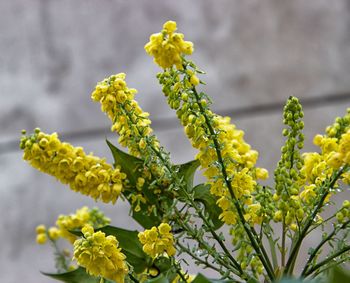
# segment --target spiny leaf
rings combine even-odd
[[[77,268],[77,269],[63,273],[57,273],[59,274],[40,272],[44,275],[63,282],[70,283],[98,283],[100,282],[100,278],[91,276],[92,275],[87,274],[84,268],[80,267]],[[104,279],[106,283],[112,283],[113,281],[108,280]]]
[[[200,184],[193,188],[194,196],[195,201],[199,201],[203,204],[205,208],[205,212],[210,216],[208,217],[212,220],[215,229],[219,229],[223,224],[223,223],[220,219],[219,221],[219,216],[222,212],[220,208],[216,205],[217,198],[210,193],[210,185],[204,184]]]
[[[175,165],[176,170],[177,169],[179,177],[182,178],[185,182],[187,186],[187,190],[190,191],[192,190],[193,184],[194,175],[196,171],[200,164],[198,160],[193,160],[183,164]]]
[[[138,178],[141,177],[141,173],[139,171],[143,164],[143,160],[140,159],[136,157],[126,153],[116,147],[111,143],[107,140],[106,139],[107,144],[109,147],[111,151],[114,158],[115,164],[121,166],[121,171],[125,173],[131,185],[135,186]]]
[[[161,274],[155,278],[145,281],[145,283],[169,283],[170,281],[162,274]]]

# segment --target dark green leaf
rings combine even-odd
[[[219,216],[222,212],[222,210],[216,205],[217,198],[210,193],[210,185],[204,184],[200,184],[193,188],[195,201],[199,201],[204,204],[205,210],[205,211],[209,216],[214,225],[215,229],[219,229],[223,224],[223,223],[220,219],[219,221]]]
[[[236,281],[230,280],[212,279],[210,279],[204,276],[203,274],[199,273],[192,282],[193,283],[232,283]],[[259,283],[255,281],[251,282],[248,280],[249,283]]]
[[[111,143],[107,139],[106,141],[113,155],[115,161],[115,165],[119,165],[121,167],[121,171],[126,174],[129,181],[130,187],[126,190],[122,193],[128,198],[129,195],[136,190],[137,179],[142,176],[142,172],[139,171],[143,166],[144,161],[121,150],[116,147]],[[158,226],[161,222],[161,218],[153,214],[149,214],[148,211],[149,206],[156,203],[158,201],[158,197],[154,195],[152,191],[148,189],[147,184],[143,188],[143,193],[148,201],[147,204],[140,203],[140,211],[136,212],[135,210],[132,210],[132,216],[143,228],[148,229],[154,226]],[[151,184],[154,180],[153,179],[149,181]]]
[[[57,280],[60,281],[68,283],[98,283],[100,282],[100,278],[91,276],[92,275],[87,274],[84,268],[80,267],[75,270],[63,273],[56,274],[50,273],[46,273],[42,272],[42,274]],[[111,283],[114,281],[106,280],[104,281],[107,283]]]
[[[191,191],[193,184],[194,175],[197,169],[200,164],[198,160],[193,160],[186,163],[174,166],[177,168],[179,177],[184,179],[185,183],[186,182],[188,192],[189,191]]]
[[[146,212],[148,208],[143,204],[142,203],[140,204],[141,210],[137,212],[135,211],[132,212],[132,216],[143,228],[148,229],[152,228],[153,226],[157,226],[161,223],[161,219],[158,217],[152,214],[151,215]],[[145,206],[145,208],[142,207]]]
[[[145,281],[145,283],[169,283],[170,281],[162,274],[161,274],[155,278]]]
[[[115,165],[119,165],[121,167],[121,171],[125,173],[132,186],[135,186],[136,183],[138,178],[141,177],[141,173],[139,171],[143,164],[143,160],[140,159],[125,152],[124,152],[116,147],[111,143],[107,140],[106,139],[107,144],[109,147],[111,151],[114,158],[115,164]]]
[[[329,283],[341,283],[350,282],[350,272],[339,267],[336,267],[332,269],[332,272],[330,278]]]
[[[200,273],[199,273],[192,282],[193,283],[211,283],[211,281],[210,280]]]

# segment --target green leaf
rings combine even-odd
[[[199,201],[203,204],[205,208],[205,212],[206,212],[213,223],[215,229],[219,229],[223,224],[223,223],[219,218],[219,216],[222,212],[220,208],[216,205],[217,198],[210,193],[210,185],[206,184],[200,184],[193,188],[194,196],[195,201]]]
[[[141,177],[141,173],[139,171],[143,164],[143,160],[142,160],[123,151],[119,149],[107,140],[106,139],[107,144],[109,147],[111,151],[114,158],[115,163],[114,166],[118,165],[121,167],[121,171],[127,175],[128,180],[129,180],[131,185],[135,186],[138,178]]]
[[[214,279],[210,279],[204,276],[203,274],[199,273],[194,279],[194,280],[190,282],[195,283],[232,283],[237,281],[230,280]],[[249,283],[259,283],[255,281],[252,282],[248,280]]]
[[[350,272],[339,267],[334,267],[332,270],[332,272],[330,278],[329,283],[341,283],[350,282]]]
[[[137,179],[143,175],[139,170],[142,168],[144,161],[121,150],[116,147],[111,143],[107,139],[106,141],[114,157],[115,165],[119,165],[121,167],[121,171],[127,175],[127,179],[129,180],[131,188],[127,188],[129,189],[122,192],[127,198],[132,192],[134,187],[136,187]],[[141,209],[137,212],[132,209],[132,216],[140,225],[146,229],[148,229],[154,226],[158,226],[161,222],[160,217],[148,213],[148,204],[140,204]],[[143,192],[147,198],[150,203],[153,204],[157,201],[157,198],[150,192],[146,186],[144,186]]]
[[[204,274],[199,273],[192,282],[193,283],[211,283],[211,281],[203,275]]]
[[[61,273],[56,274],[50,273],[40,272],[44,275],[63,282],[70,283],[97,283],[101,282],[99,277],[94,277],[86,273],[85,269],[81,267],[78,267],[78,268],[72,271]],[[108,280],[104,279],[106,283],[112,283],[113,281]]]
[[[198,160],[193,160],[186,163],[178,165],[175,165],[175,169],[177,169],[179,177],[181,178],[181,177],[185,180],[187,187],[187,191],[190,192],[193,186],[193,183],[194,175],[196,171],[200,164]]]
[[[136,273],[141,273],[145,269],[151,265],[151,258],[143,251],[142,246],[138,238],[138,232],[124,229],[108,225],[97,230],[104,232],[107,235],[112,235],[116,237],[119,243],[119,247],[120,247],[127,258],[128,263],[132,265]]]
[[[145,283],[169,283],[170,281],[162,274],[160,274],[160,275],[152,279],[145,281]]]
[[[158,271],[159,269],[159,274],[157,277],[161,276],[161,275],[165,277],[169,282],[173,282],[174,280],[177,276],[176,270],[173,265],[172,262],[171,258],[165,257],[158,257],[154,262],[153,268],[154,266]]]

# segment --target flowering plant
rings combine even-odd
[[[324,281],[332,268],[350,262],[349,228],[350,224],[350,200],[338,205],[332,201],[335,194],[345,191],[350,182],[350,110],[326,129],[325,135],[317,135],[313,140],[321,151],[300,154],[304,140],[302,107],[297,98],[289,97],[283,110],[285,144],[281,150],[282,154],[273,175],[272,185],[262,185],[260,180],[268,179],[268,170],[255,166],[259,154],[244,140],[244,132],[231,123],[229,118],[218,115],[211,111],[211,99],[198,87],[205,84],[200,77],[204,72],[185,56],[193,53],[193,43],[184,40],[184,35],[176,32],[176,22],[167,21],[160,32],[151,36],[144,49],[163,70],[157,76],[170,108],[174,109],[193,147],[199,151],[194,160],[178,165],[172,163],[169,154],[152,132],[150,115],[143,111],[134,98],[137,91],[128,87],[123,73],[113,75],[98,83],[92,94],[92,100],[101,104],[101,109],[112,121],[111,130],[119,135],[119,145],[128,148],[128,154],[107,141],[115,162],[113,166],[102,159],[60,140],[56,133],[46,134],[37,128],[30,136],[24,131],[20,144],[25,160],[40,171],[52,175],[75,191],[106,203],[124,200],[129,202],[131,207],[130,216],[143,227],[143,231],[137,232],[110,226],[110,220],[99,209],[80,208],[75,214],[59,216],[55,226],[48,229],[44,225],[37,226],[37,242],[41,244],[49,241],[55,250],[57,274],[45,274],[51,277],[66,282],[145,282],[149,283],[186,282],[202,283],[211,282],[276,282],[287,277]],[[209,279],[201,274],[194,276],[188,274],[188,257],[197,265],[214,271],[220,279]],[[307,260],[299,260],[303,240],[312,233],[322,233],[322,239],[309,248]],[[333,282],[344,282],[350,278],[337,268],[333,273]],[[194,185],[194,175],[199,167],[207,179],[206,183]],[[69,251],[60,249],[59,239],[64,239],[73,245],[73,260]]]

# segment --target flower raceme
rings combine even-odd
[[[51,227],[48,231],[50,239],[55,240],[59,238],[66,238],[69,242],[73,243],[78,237],[68,231],[80,229],[87,224],[91,225],[95,228],[99,228],[104,226],[110,224],[110,219],[105,216],[100,210],[96,208],[90,209],[85,206],[75,211],[77,213],[66,215],[59,215],[59,216],[56,222],[57,227]]]
[[[102,231],[94,232],[92,225],[87,225],[82,228],[83,237],[74,242],[74,257],[77,261],[79,265],[85,267],[87,272],[88,273],[94,276],[100,276],[107,279],[113,280],[116,282],[120,283],[124,282],[124,279],[128,272],[128,268],[126,262],[126,256],[122,253],[120,248],[118,248],[119,243],[115,237],[111,235],[107,236]]]
[[[145,49],[148,54],[154,58],[154,62],[164,69],[172,67],[174,64],[178,69],[182,69],[182,55],[188,55],[192,54],[193,50],[193,43],[188,41],[183,41],[184,35],[180,33],[176,33],[177,27],[176,22],[172,21],[168,21],[163,25],[163,29],[160,33],[152,34],[150,37],[150,41],[145,45]]]
[[[162,223],[157,227],[152,227],[152,228],[139,233],[138,236],[140,241],[143,245],[143,251],[147,254],[154,258],[164,254],[165,253],[169,256],[175,255],[174,241],[173,236],[171,233],[171,226],[166,223]]]
[[[101,103],[101,110],[106,113],[113,123],[111,130],[116,132],[120,135],[119,142],[121,145],[127,147],[131,155],[145,158],[148,154],[146,148],[146,140],[150,140],[150,143],[157,148],[160,144],[152,133],[152,128],[150,127],[151,121],[148,117],[150,113],[144,112],[134,99],[134,95],[137,93],[137,90],[132,88],[128,88],[125,79],[125,73],[120,73],[111,76],[98,83],[91,96],[93,100]]]
[[[106,203],[110,202],[115,203],[122,191],[126,176],[119,168],[113,169],[106,161],[90,154],[87,155],[81,147],[73,147],[71,144],[60,141],[56,133],[49,135],[42,132],[38,128],[32,136],[23,136],[20,145],[24,152],[23,158],[31,164],[35,168],[43,172],[56,177],[61,183],[69,185],[72,190],[91,197],[96,200],[101,200]]]
[[[209,108],[209,101],[205,94],[196,92],[195,86],[198,82],[198,78],[193,79],[196,74],[196,69],[192,63],[186,63],[183,70],[170,70],[158,75],[159,81],[163,86],[163,90],[166,97],[171,108],[177,110],[177,114],[193,147],[200,150],[195,159],[198,159],[211,186],[211,193],[219,198],[217,204],[223,211],[219,218],[227,224],[235,224],[237,220],[237,215],[232,200],[232,195],[227,186],[228,179],[235,198],[241,201],[248,206],[254,204],[252,194],[255,189],[257,178],[265,179],[269,176],[267,170],[260,168],[255,168],[255,164],[259,153],[251,148],[244,140],[244,132],[231,123],[229,117],[222,117],[212,112]],[[245,215],[249,221],[259,220],[260,217]],[[254,209],[247,210],[257,213],[255,204]],[[222,168],[225,168],[225,178],[223,175]],[[192,71],[188,68],[194,68]]]

